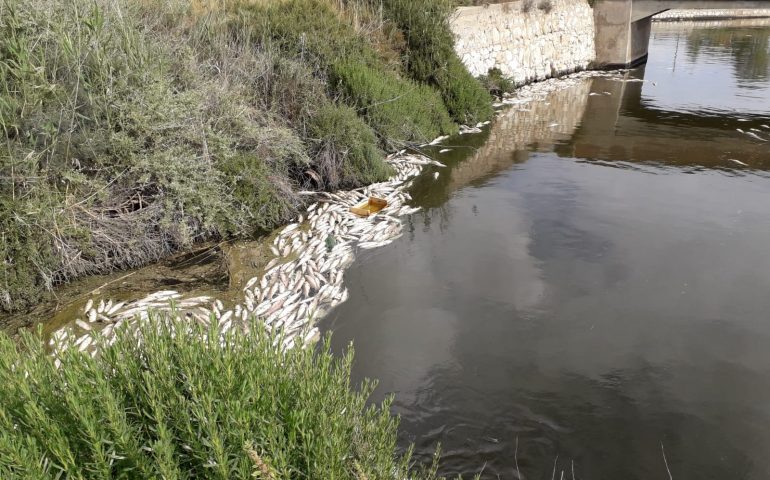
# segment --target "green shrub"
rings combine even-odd
[[[243,9],[248,12],[237,20],[238,24],[252,29],[252,37],[266,48],[277,48],[282,54],[308,65],[320,77],[328,78],[328,87],[333,95],[342,95],[342,101],[353,107],[375,131],[382,146],[389,149],[395,149],[408,142],[424,142],[455,130],[441,97],[428,86],[401,78],[376,50],[369,40],[355,30],[329,2],[321,0],[289,0],[282,2],[249,5]],[[298,95],[304,95],[302,89],[297,89]]]
[[[0,177],[1,203],[10,207],[0,212],[4,235],[0,236],[0,309],[15,311],[32,305],[52,286],[80,276],[140,266],[207,238],[271,229],[291,217],[297,204],[292,190],[309,163],[307,148],[300,138],[255,100],[264,90],[253,83],[264,57],[242,51],[233,53],[223,34],[212,27],[207,37],[201,37],[201,29],[152,31],[154,20],[141,17],[137,4],[111,2],[10,0],[0,3]],[[256,159],[264,164],[255,168],[265,176],[250,179],[256,190],[245,193],[242,174],[227,166],[236,157]],[[179,39],[196,39],[198,48]],[[271,203],[256,206],[259,198]]]
[[[421,2],[409,0],[382,0],[387,14],[404,32],[407,47],[404,60],[406,69],[415,80],[433,85],[439,90],[446,106],[453,119],[460,123],[472,124],[490,118],[492,114],[491,99],[480,83],[467,71],[454,50],[454,38],[449,26],[449,18],[455,6],[452,0],[432,0]]]
[[[337,89],[343,93],[343,98],[358,111],[381,139],[381,143],[392,149],[400,148],[407,143],[424,143],[442,135],[454,133],[457,129],[450,117],[438,92],[426,85],[400,79],[390,75],[386,75],[356,60],[348,60],[336,63],[332,68],[333,76]]]
[[[354,108],[329,104],[321,108],[311,120],[308,131],[314,142],[316,167],[332,188],[377,182],[387,179],[393,170],[383,161],[383,155],[376,146],[375,133],[357,115]]]
[[[3,231],[0,241],[0,310],[18,310],[32,305],[50,287],[80,276],[141,266],[204,239],[251,234],[272,228],[289,219],[300,204],[294,192],[300,188],[358,187],[363,183],[385,179],[389,171],[378,148],[390,150],[456,131],[452,120],[471,124],[492,114],[488,95],[455,56],[447,23],[449,0],[418,2],[402,0],[371,1],[301,0],[216,2],[105,0],[0,0],[0,196]]]
[[[155,316],[140,329],[141,341],[129,331],[119,330],[116,342],[94,359],[72,347],[61,356],[58,370],[39,337],[24,332],[19,345],[0,333],[0,380],[4,389],[0,399],[0,476],[4,479],[146,479],[150,478],[275,479],[306,478],[329,479],[435,479],[434,473],[410,471],[410,455],[396,455],[397,419],[389,415],[390,400],[375,406],[366,405],[374,384],[368,381],[356,389],[350,385],[351,352],[341,359],[330,354],[327,343],[320,349],[294,349],[283,353],[273,346],[273,340],[254,322],[250,334],[232,334],[221,344],[217,332]]]
[[[59,264],[52,250],[52,244],[48,236],[44,235],[40,223],[50,227],[50,215],[54,213],[42,202],[36,206],[50,213],[34,211],[29,201],[13,199],[11,195],[0,195],[0,309],[11,311],[16,308],[26,308],[34,305],[49,288],[53,278],[53,273]]]
[[[487,74],[479,78],[480,81],[485,88],[495,97],[502,97],[503,94],[513,92],[516,86],[514,80],[510,77],[504,75],[500,69],[495,67],[490,69]]]
[[[232,21],[238,28],[250,33],[255,43],[274,49],[291,58],[297,58],[310,65],[317,71],[323,71],[336,60],[352,57],[374,65],[379,64],[377,53],[365,39],[359,36],[353,26],[346,22],[330,2],[322,0],[281,0],[283,1],[247,3],[245,1]]]

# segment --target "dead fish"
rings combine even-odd
[[[93,341],[92,337],[89,335],[83,340],[79,347],[79,351],[83,352],[84,351],[90,346]]]
[[[78,320],[75,321],[75,324],[82,329],[88,331],[90,331],[92,327],[91,326],[90,324],[78,319]],[[95,311],[91,310],[93,311],[95,315]]]
[[[227,322],[233,314],[233,310],[229,310],[221,316],[220,320],[220,324]]]
[[[768,141],[767,140],[763,138],[752,132],[746,132],[746,135],[761,141],[764,142]]]
[[[748,164],[736,159],[727,159],[730,161],[739,165],[744,166],[749,166]]]
[[[84,313],[88,313],[91,309],[93,305],[93,299],[89,299],[87,303],[84,308]]]
[[[253,277],[247,282],[243,290],[247,290],[251,289],[252,285],[253,287],[259,279],[259,277]]]
[[[439,175],[440,175],[439,172],[434,172],[433,177],[434,179],[438,179]]]

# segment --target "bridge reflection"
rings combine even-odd
[[[429,174],[419,180],[415,189],[428,206],[441,205],[452,192],[491,180],[498,173],[525,162],[540,152],[554,152],[561,157],[625,168],[644,168],[648,164],[660,168],[679,168],[692,171],[714,169],[734,174],[749,170],[761,174],[770,168],[770,141],[763,142],[739,131],[756,134],[763,138],[770,138],[770,129],[762,126],[770,123],[770,86],[760,81],[770,75],[767,59],[770,19],[728,22],[728,29],[712,28],[707,24],[694,23],[685,27],[662,24],[654,29],[653,51],[660,54],[645,65],[613,79],[599,78],[579,81],[573,86],[545,95],[542,100],[503,112],[484,135],[462,138],[451,153],[438,156],[449,168],[435,170],[441,173],[437,181]],[[708,64],[719,59],[720,76],[693,71],[694,65]],[[735,96],[736,86],[746,91],[743,111],[737,112],[731,107],[740,103]],[[692,75],[696,85],[671,76]],[[708,54],[708,63],[698,58]],[[696,94],[688,95],[688,90],[695,90]]]

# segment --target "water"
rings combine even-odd
[[[324,321],[324,328],[334,331],[333,348],[340,351],[353,341],[356,349],[354,376],[380,379],[373,401],[395,393],[394,412],[402,416],[402,444],[415,443],[417,459],[427,462],[439,441],[443,450],[442,474],[482,474],[482,478],[516,478],[517,463],[523,479],[572,478],[601,479],[668,479],[667,466],[674,479],[768,478],[770,471],[770,301],[770,142],[762,142],[736,129],[770,138],[770,112],[769,21],[654,25],[648,65],[627,75],[646,82],[588,81],[554,94],[522,111],[507,112],[485,134],[472,138],[440,158],[449,165],[435,182],[429,172],[414,186],[415,203],[425,209],[409,219],[406,235],[383,249],[362,253],[345,277],[351,298]]]

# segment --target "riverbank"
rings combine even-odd
[[[153,311],[173,312],[176,316],[207,327],[216,326],[224,332],[245,330],[251,318],[257,317],[271,334],[280,335],[283,349],[306,345],[320,338],[316,324],[327,312],[347,299],[348,293],[344,281],[344,273],[360,251],[384,246],[402,236],[405,220],[418,209],[408,206],[412,181],[428,167],[428,174],[435,182],[441,175],[442,163],[422,155],[400,152],[386,159],[396,174],[388,180],[359,189],[330,193],[300,192],[314,199],[309,207],[290,224],[275,233],[264,246],[270,249],[264,268],[226,301],[219,295],[186,295],[174,290],[151,292],[142,298],[125,301],[97,296],[89,300],[80,311],[70,313],[70,321],[51,332],[50,345],[56,353],[71,347],[96,354],[100,341],[112,342],[115,332],[125,325],[138,329]],[[553,79],[524,87],[495,104],[499,117],[509,109],[526,109],[552,91],[570,87],[585,78],[596,77],[616,78],[619,73],[601,72],[583,72],[561,79]],[[349,209],[372,196],[386,199],[389,205],[379,213],[363,218],[352,213]],[[438,150],[438,157],[453,150],[441,146],[449,138],[441,137],[430,143]],[[463,128],[462,134],[481,133],[485,122],[470,128]]]
[[[452,37],[446,22],[452,5],[438,0],[417,7],[409,1],[391,0],[376,8],[364,1],[344,3],[325,0],[293,0],[273,3],[219,2],[85,2],[79,7],[19,0],[0,5],[0,50],[5,59],[0,70],[0,123],[2,127],[0,213],[0,310],[22,312],[49,295],[53,288],[76,278],[142,266],[209,239],[248,238],[288,222],[306,203],[297,191],[351,188],[383,180],[392,173],[384,161],[386,153],[457,131],[458,124],[484,122],[492,113],[489,94],[463,67],[452,48]]]

